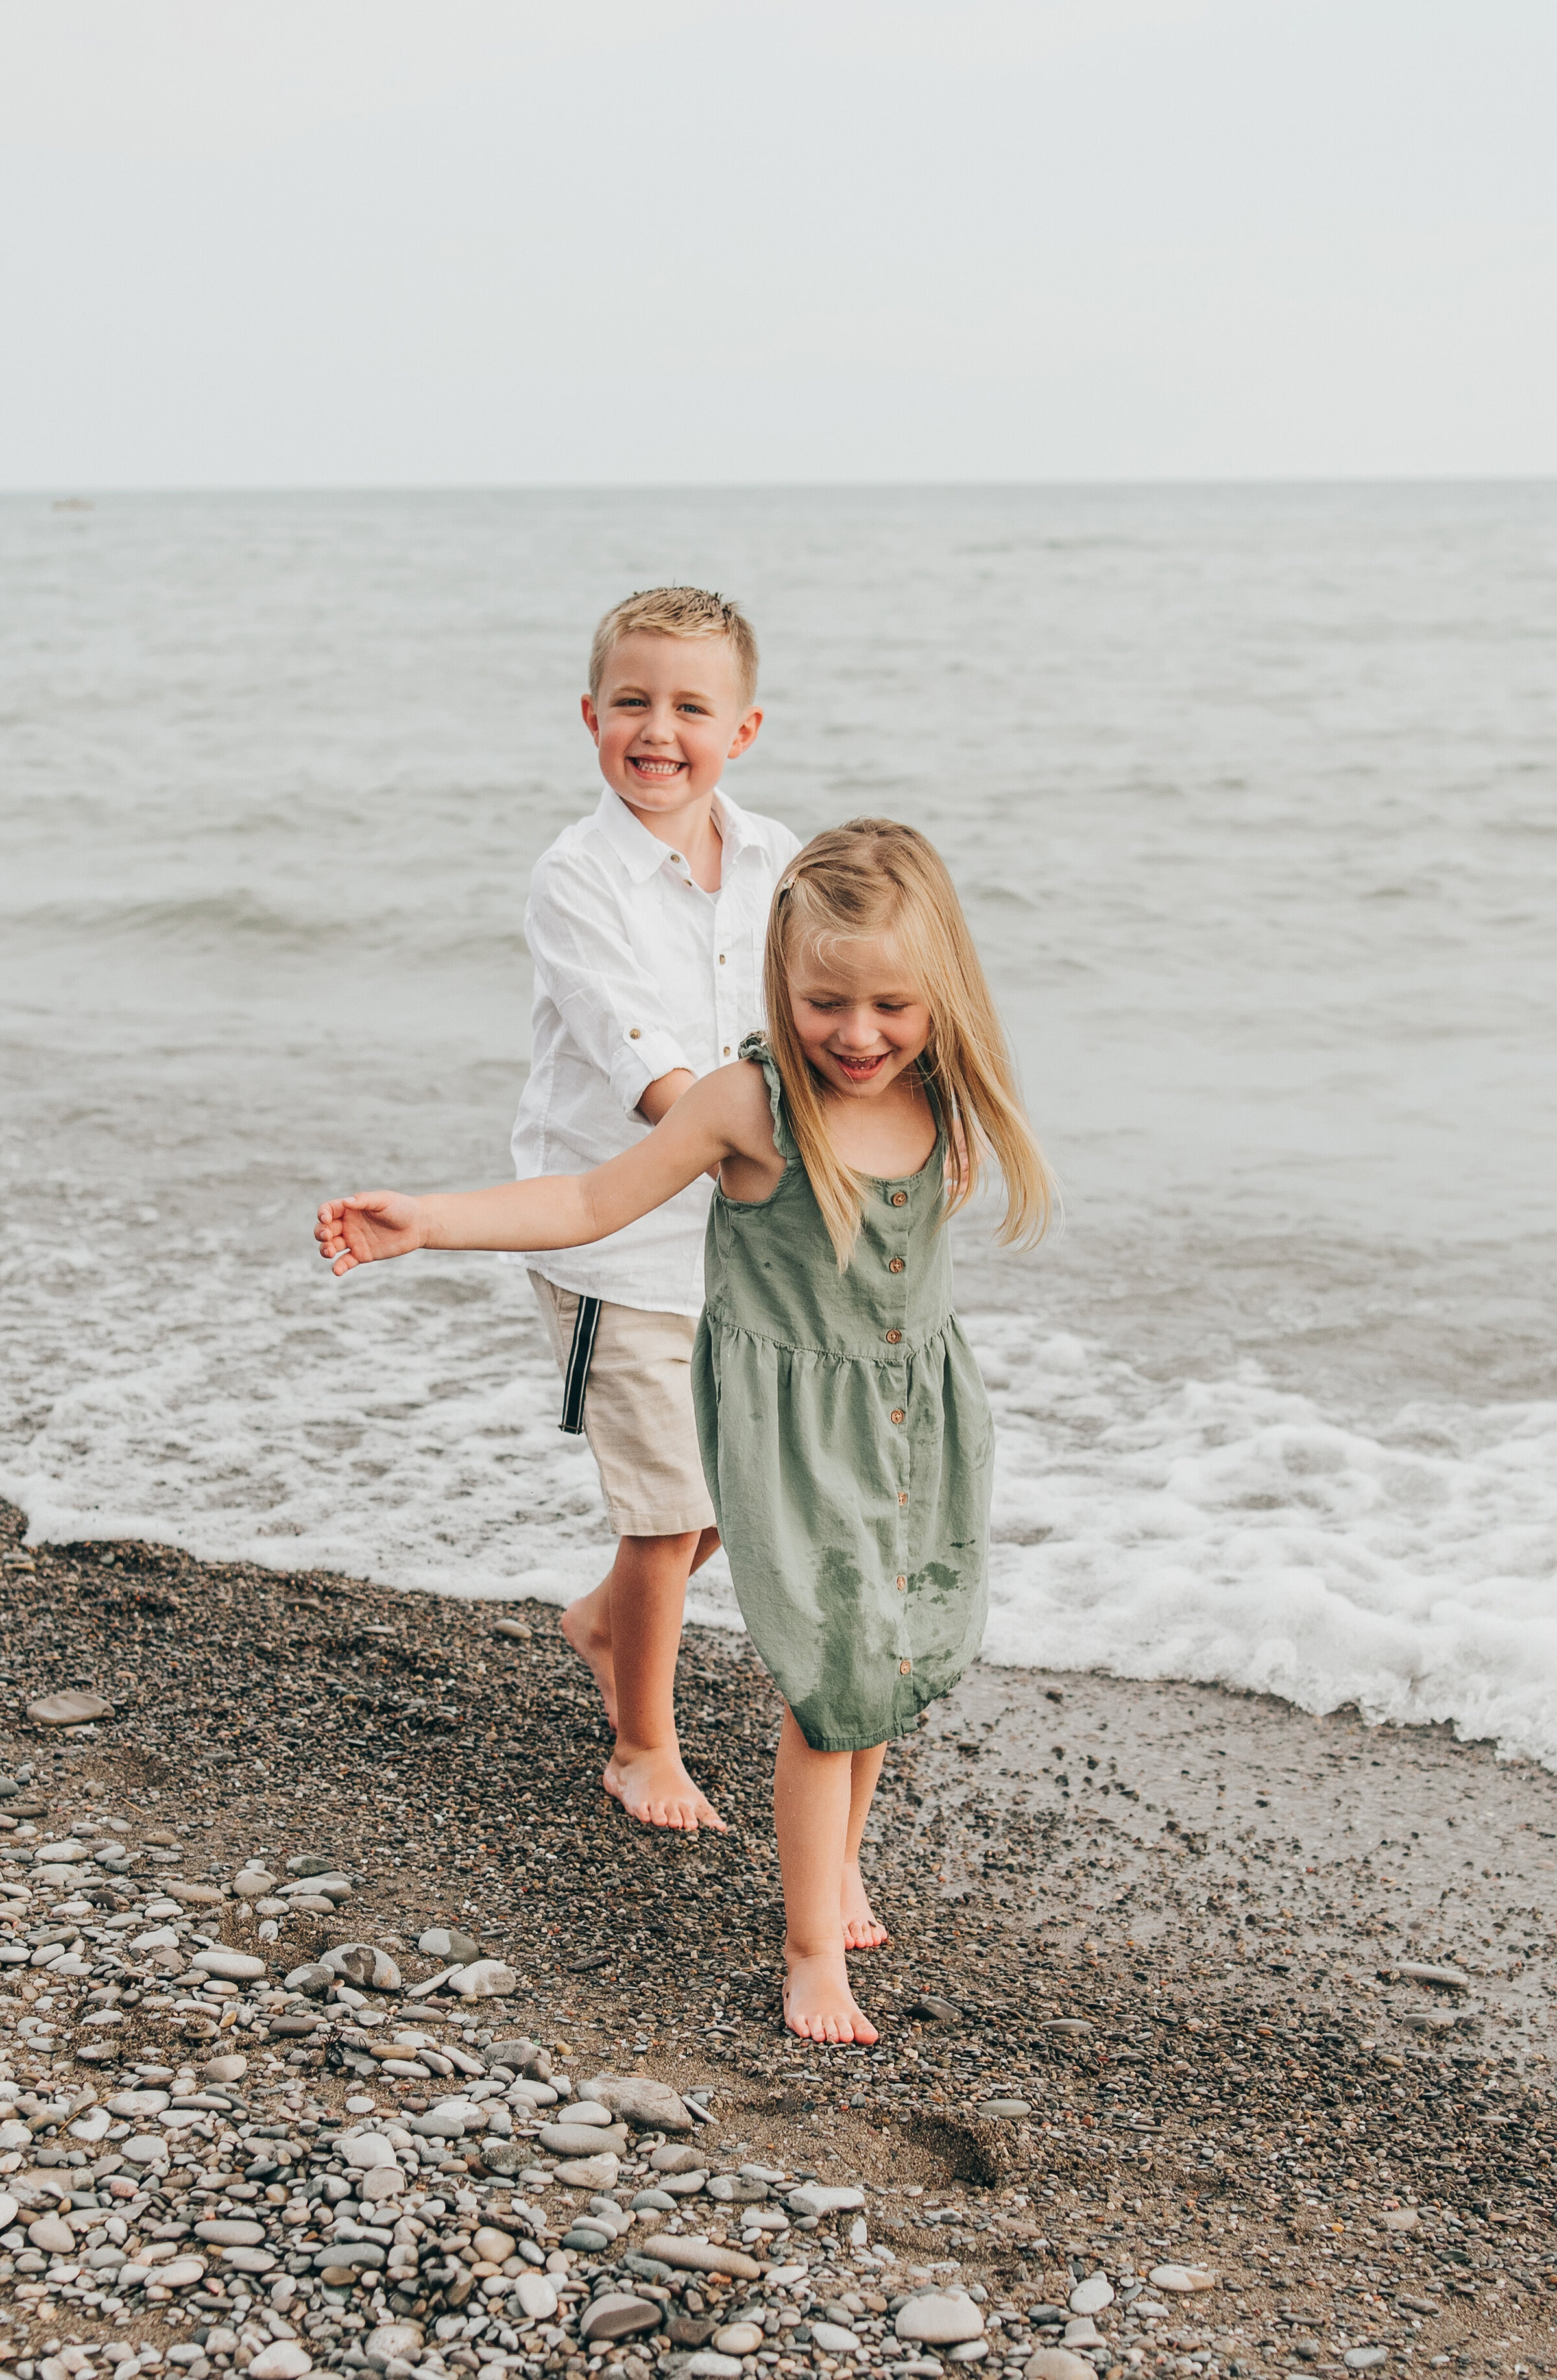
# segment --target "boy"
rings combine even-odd
[[[738,809],[719,786],[724,764],[750,747],[763,718],[755,702],[758,653],[750,625],[736,604],[694,588],[661,588],[629,597],[606,614],[594,635],[583,720],[596,744],[605,787],[594,814],[566,829],[535,866],[524,926],[534,966],[533,1060],[512,1136],[517,1178],[589,1170],[645,1135],[699,1076],[733,1059],[745,1034],[761,1024],[761,962],[768,910],[779,874],[800,846],[785,827]],[[690,1355],[702,1298],[702,1246],[711,1189],[701,1182],[601,1244],[533,1257],[529,1274],[565,1381],[563,1428],[587,1432],[619,1544],[606,1579],[564,1613],[563,1633],[594,1674],[617,1739],[603,1784],[640,1821],[680,1828],[724,1825],[684,1768],[674,1718],[674,1683],[687,1579],[719,1545],[699,1458],[690,1392]]]

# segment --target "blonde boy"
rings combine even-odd
[[[758,735],[756,638],[737,605],[700,589],[675,587],[633,594],[604,615],[594,636],[583,719],[597,747],[604,788],[595,813],[567,828],[535,866],[525,924],[534,966],[533,1058],[512,1137],[517,1178],[587,1171],[641,1139],[699,1076],[734,1059],[743,1035],[761,1024],[761,948],[773,886],[799,844],[785,826],[739,809],[721,789],[721,772]],[[610,1572],[563,1616],[564,1633],[595,1675],[617,1741],[602,1781],[636,1818],[677,1828],[724,1825],[683,1767],[675,1722],[674,1683],[687,1580],[719,1545],[692,1416],[690,1357],[702,1296],[702,1246],[711,1185],[700,1182],[600,1244],[530,1257],[530,1276],[564,1378],[563,1427],[587,1432],[619,1543]]]

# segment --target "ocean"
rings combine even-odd
[[[1557,487],[1399,485],[168,496],[0,502],[0,986],[4,990],[1,1486],[42,1539],[154,1537],[210,1558],[339,1568],[413,1590],[562,1600],[600,1576],[610,1549],[588,1448],[556,1429],[557,1387],[522,1269],[487,1257],[426,1258],[336,1283],[309,1238],[319,1196],[381,1184],[435,1188],[503,1178],[529,1035],[523,896],[532,858],[599,791],[577,703],[593,621],[627,589],[689,578],[741,596],[763,640],[765,728],[729,789],[804,832],[859,812],[907,818],[939,842],[963,890],[1066,1202],[1064,1230],[1032,1256],[1000,1254],[980,1218],[958,1229],[959,1299],[998,1417],[991,1661],[1222,1682],[1378,1719],[1440,1722],[1557,1767]],[[695,1582],[694,1616],[738,1625],[720,1560]]]

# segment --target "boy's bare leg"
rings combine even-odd
[[[622,1539],[611,1572],[596,1590],[566,1610],[563,1632],[595,1676],[618,1742],[602,1778],[606,1789],[644,1823],[690,1829],[703,1824],[724,1831],[724,1823],[687,1775],[681,1759],[674,1716],[674,1685],[687,1579],[718,1547],[716,1530]]]
[[[784,1715],[775,1768],[774,1808],[786,1916],[785,2014],[787,2028],[802,2037],[826,2042],[874,2043],[879,2034],[857,2005],[848,1982],[841,1912],[844,1875],[853,1816],[855,1763],[868,1763],[869,1784],[859,1822],[861,1831],[882,1755],[880,1749],[862,1755],[813,1751],[788,1709]]]
[[[863,1949],[880,1947],[888,1940],[888,1929],[873,1913],[860,1872],[859,1856],[863,1834],[887,1749],[884,1745],[851,1755],[850,1806],[844,1861],[841,1904],[845,1949]]]

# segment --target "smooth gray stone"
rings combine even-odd
[[[558,2123],[542,2125],[538,2135],[539,2144],[548,2152],[562,2156],[586,2158],[607,2153],[620,2154],[626,2151],[628,2139],[626,2126],[618,2124],[605,2127],[587,2124]]]

